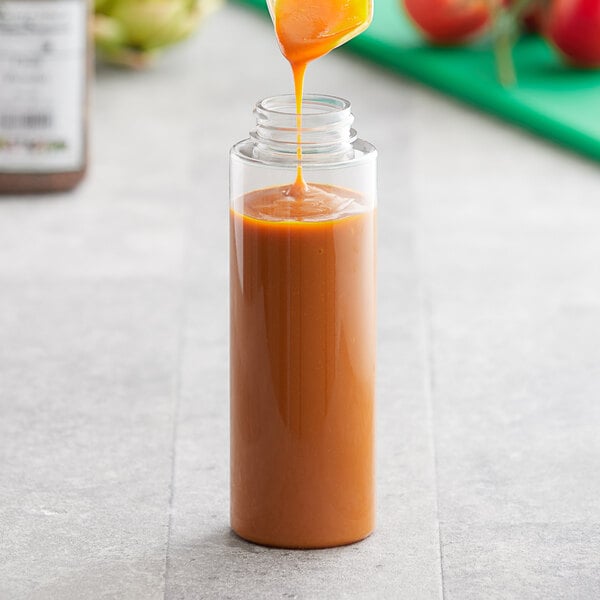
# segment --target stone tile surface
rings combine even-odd
[[[430,326],[434,422],[444,599],[595,598],[600,585],[598,542],[600,480],[595,475],[600,465],[600,342],[600,246],[597,230],[599,221],[600,173],[597,167],[555,148],[541,148],[507,126],[488,129],[484,148],[482,136],[465,136],[470,118],[451,104],[444,115],[433,116],[435,127],[424,129],[415,144],[416,162],[415,190],[421,225],[424,276]],[[436,162],[440,177],[426,177],[424,156]],[[453,151],[454,160],[444,160],[439,135]],[[523,139],[515,156],[515,135]]]
[[[0,598],[162,598],[166,550],[174,400],[180,295],[170,284],[154,281],[119,284],[106,282],[4,285],[0,301],[0,365],[0,465]]]
[[[441,520],[456,519],[460,522],[600,522],[600,479],[590,476],[600,464],[600,408],[600,339],[593,332],[600,332],[600,246],[597,232],[600,174],[582,162],[582,176],[571,193],[527,194],[527,189],[538,189],[538,181],[519,183],[523,193],[511,189],[519,179],[509,172],[501,187],[508,195],[481,194],[477,197],[430,194],[422,190],[426,262],[432,321],[435,423]],[[573,158],[550,153],[537,161],[563,177]]]
[[[482,598],[497,600],[524,598],[563,600],[586,600],[600,596],[600,527],[581,523],[549,524],[531,523],[503,524],[457,524],[444,527],[442,546],[444,557],[444,597],[448,600],[478,600]]]

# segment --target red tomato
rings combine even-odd
[[[546,34],[552,44],[560,51],[567,61],[577,66],[589,68],[600,67],[600,0],[553,0],[546,23]]]
[[[441,44],[454,44],[462,42],[472,37],[483,30],[490,20],[490,12],[488,0],[403,0],[404,6],[410,18],[427,39],[434,43]]]

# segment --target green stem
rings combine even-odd
[[[523,17],[530,8],[540,0],[518,0],[507,7],[503,6],[498,0],[490,0],[493,22],[492,33],[497,72],[500,84],[506,88],[511,87],[517,84],[517,76],[513,56],[513,48],[519,32],[519,28]]]
[[[516,71],[512,52],[513,46],[513,35],[511,19],[506,15],[502,9],[496,9],[494,16],[493,36],[494,42],[494,49],[498,79],[501,85],[506,88],[516,85],[517,81]]]

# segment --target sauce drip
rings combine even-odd
[[[302,173],[302,102],[305,73],[308,63],[322,56],[356,36],[368,27],[372,19],[373,5],[371,0],[269,0],[269,7],[274,23],[276,35],[283,55],[291,65],[294,80],[297,120],[297,174],[295,182],[290,188],[288,194],[297,199],[302,199],[308,189]]]

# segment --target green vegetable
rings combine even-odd
[[[195,31],[202,18],[219,4],[219,0],[95,0],[94,37],[99,56],[111,62],[135,68],[142,68],[151,62],[161,50],[187,38]]]

